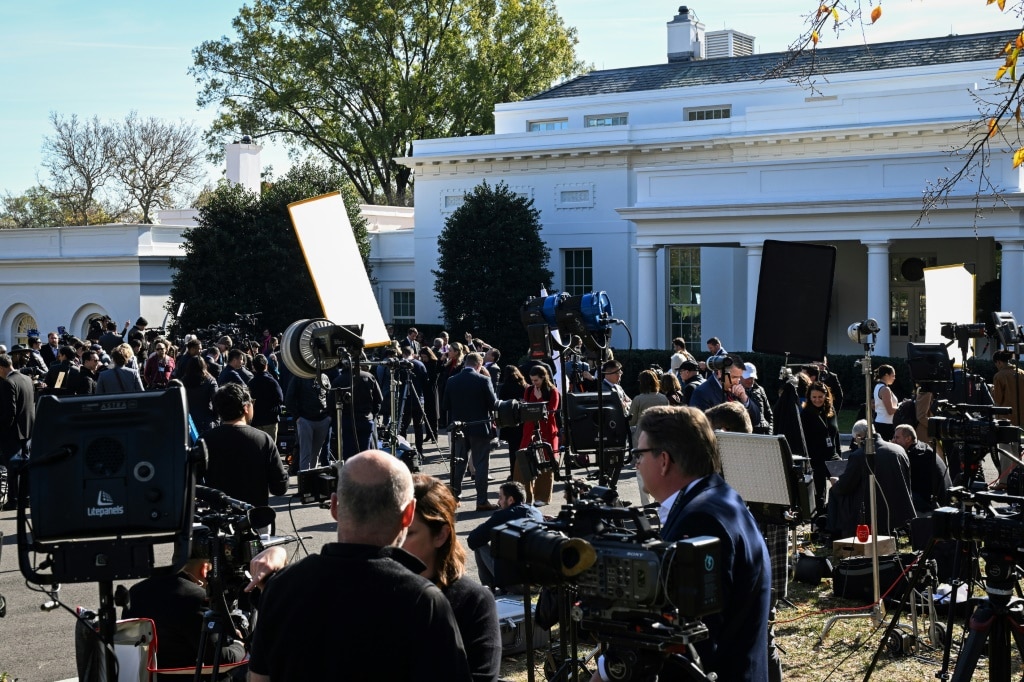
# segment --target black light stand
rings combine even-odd
[[[866,414],[867,434],[865,441],[865,459],[869,473],[868,481],[869,489],[869,507],[871,534],[873,601],[871,612],[865,613],[840,614],[830,617],[826,622],[819,640],[824,640],[830,630],[837,621],[858,618],[870,618],[877,628],[885,619],[885,610],[880,598],[880,580],[879,576],[877,511],[876,492],[874,431],[870,414]],[[870,318],[861,322],[852,324],[848,330],[851,340],[862,343],[865,354],[860,365],[864,376],[866,404],[871,393],[872,378],[871,355],[880,329],[876,320]]]

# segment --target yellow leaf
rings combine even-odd
[[[1016,108],[1015,113],[1015,118],[1019,124],[1024,123],[1024,119],[1022,119],[1022,104],[1019,102]]]
[[[1015,43],[1015,47],[1019,50],[1024,48],[1024,33],[1022,33],[1017,36]]]
[[[988,125],[988,137],[990,138],[994,136],[998,131],[998,119],[993,117],[989,120]]]
[[[998,0],[998,5],[1000,10],[1003,11],[1005,10],[1005,0]]]
[[[997,70],[995,77],[996,80],[1000,80],[1006,73],[1008,69],[1008,67],[1004,65]]]
[[[986,5],[990,5],[994,3],[997,0],[987,0]]]
[[[833,7],[832,11],[831,12],[833,18],[836,23],[840,23],[840,18],[837,9]]]
[[[819,18],[822,16],[827,15],[830,11],[828,5],[822,4],[819,8],[817,13]]]
[[[811,40],[814,45],[817,45],[819,41],[819,36],[817,31],[812,31],[811,34]]]
[[[1013,167],[1018,168],[1024,160],[1024,148],[1015,151],[1013,158]]]
[[[880,4],[875,6],[872,10],[870,15],[872,24],[876,22],[880,18],[882,14],[882,10]]]

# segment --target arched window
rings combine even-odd
[[[14,328],[14,339],[13,343],[27,345],[29,333],[32,332],[35,336],[39,335],[37,322],[33,316],[24,312],[16,318]]]

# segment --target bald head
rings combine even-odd
[[[342,466],[332,512],[337,520],[339,541],[384,546],[399,545],[403,542],[406,530],[411,523],[415,507],[412,477],[407,467],[396,457],[378,450],[370,450],[352,457]]]

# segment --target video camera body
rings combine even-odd
[[[993,447],[1001,443],[1017,442],[1019,435],[1019,429],[1011,424],[1008,419],[995,419],[996,415],[1010,414],[1011,408],[990,405],[952,404],[945,400],[935,403],[935,412],[941,416],[930,417],[928,421],[928,436],[945,441],[961,442],[971,445]]]
[[[521,519],[493,528],[490,548],[495,560],[495,580],[500,585],[532,584],[573,589],[572,618],[599,640],[617,648],[617,661],[633,661],[629,666],[637,670],[658,669],[671,646],[689,645],[707,637],[707,629],[699,619],[722,610],[719,539],[703,536],[672,543],[661,540],[648,515],[654,512],[606,504],[616,496],[609,488],[593,488],[585,498],[565,506],[555,520],[542,522]]]
[[[191,553],[192,558],[206,559],[211,565],[210,579],[212,588],[215,581],[220,581],[220,586],[227,591],[238,589],[248,581],[245,572],[252,558],[272,543],[265,544],[261,539],[258,529],[274,523],[275,511],[268,507],[257,507],[230,497],[218,490],[196,485],[196,507],[194,518]]]

